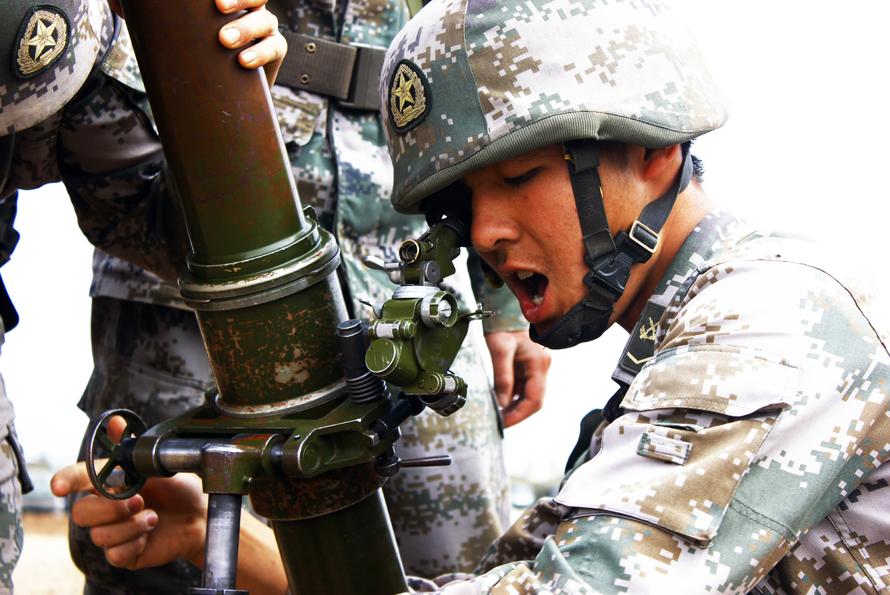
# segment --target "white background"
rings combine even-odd
[[[816,0],[683,0],[690,22],[732,106],[733,116],[724,128],[699,140],[694,151],[706,162],[705,190],[717,201],[758,222],[822,236],[828,243],[845,246],[873,265],[874,281],[884,283],[887,249],[888,194],[883,176],[888,172],[888,73],[890,4],[883,0],[831,2]],[[6,340],[0,366],[17,411],[17,426],[30,460],[47,459],[54,467],[73,460],[87,419],[75,406],[90,374],[89,314],[90,248],[80,236],[63,189],[57,185],[21,195],[17,226],[23,237],[3,276],[23,319]],[[615,390],[609,378],[626,334],[614,328],[597,343],[555,354],[546,409],[508,433],[506,446],[510,473],[532,482],[548,482],[558,475],[576,436],[577,420],[589,409],[604,402]]]

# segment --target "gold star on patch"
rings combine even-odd
[[[37,32],[34,37],[27,41],[25,45],[35,47],[33,59],[38,61],[46,48],[51,48],[57,45],[54,35],[56,28],[56,23],[47,23],[39,19],[37,21]]]
[[[31,12],[19,38],[16,58],[17,74],[25,79],[37,74],[51,66],[63,53],[68,46],[68,22],[63,14],[50,7],[41,7]]]
[[[412,92],[412,81],[402,72],[398,72],[399,80],[397,86],[393,90],[393,94],[398,100],[399,106],[398,110],[403,111],[406,103],[414,104],[415,102]]]
[[[400,132],[406,131],[418,124],[429,110],[430,104],[428,94],[428,87],[423,73],[418,67],[407,61],[401,61],[392,76],[390,85],[389,112],[395,128]]]

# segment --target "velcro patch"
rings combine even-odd
[[[659,434],[657,428],[644,432],[638,444],[637,454],[646,457],[680,465],[685,465],[689,458],[693,445],[689,442]]]

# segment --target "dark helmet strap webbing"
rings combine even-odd
[[[606,253],[613,253],[616,249],[607,221],[602,198],[601,183],[598,171],[599,159],[595,142],[583,140],[565,143],[565,156],[569,163],[570,178],[587,257],[594,260]]]
[[[585,260],[591,271],[595,262],[605,255],[615,254],[617,250],[610,232],[605,212],[598,168],[600,163],[595,141],[584,140],[564,142],[565,157],[568,162],[568,169],[576,207],[578,214],[585,251]],[[614,299],[597,284],[593,282],[592,275],[588,273],[585,277],[585,283],[589,290],[587,301],[597,303],[604,308],[610,308]]]
[[[614,238],[615,249],[610,253],[601,254],[591,263],[592,277],[595,282],[611,294],[614,301],[623,294],[632,265],[648,261],[657,248],[661,231],[670,214],[677,197],[690,182],[693,172],[693,166],[689,151],[689,144],[685,143],[681,148],[683,161],[680,174],[665,194],[647,205],[628,231],[621,231]]]

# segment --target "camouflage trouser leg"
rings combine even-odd
[[[449,453],[453,462],[449,467],[405,468],[387,482],[383,489],[407,574],[430,578],[443,574],[471,571],[479,562],[490,543],[499,537],[509,523],[509,490],[503,458],[498,416],[475,336],[470,335],[453,367],[454,371],[466,380],[470,388],[467,403],[461,410],[449,417],[442,417],[429,410],[402,425],[402,437],[397,446],[399,457],[407,458]]]
[[[4,439],[0,444],[0,478],[0,512],[0,594],[13,593],[12,574],[21,553],[23,544],[22,509],[22,500],[21,487],[18,477],[18,462],[8,441]]]
[[[213,386],[212,375],[193,313],[172,308],[106,298],[95,298],[92,309],[92,331],[94,370],[79,406],[92,418],[111,408],[125,407],[137,412],[150,426],[201,404],[206,391]],[[173,593],[187,593],[189,586],[200,586],[201,571],[182,560],[154,569],[131,571],[114,568],[105,561],[104,552],[90,541],[88,532],[69,523],[69,543],[73,559],[86,576],[85,593],[117,595]]]

